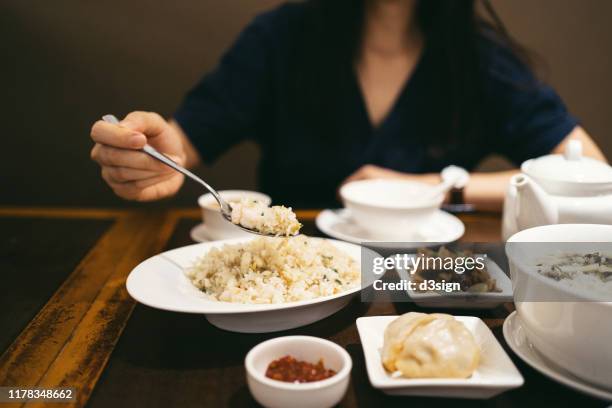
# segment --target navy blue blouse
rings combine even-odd
[[[333,205],[339,183],[362,165],[373,164],[405,172],[421,173],[438,171],[451,163],[470,169],[489,154],[498,153],[518,164],[527,159],[549,153],[577,124],[555,92],[535,79],[531,71],[508,51],[490,42],[483,47],[485,66],[482,77],[485,102],[483,115],[486,119],[486,136],[481,143],[470,146],[459,146],[433,157],[420,142],[428,129],[427,120],[433,116],[419,101],[427,96],[428,85],[437,80],[429,73],[426,49],[387,118],[376,129],[371,125],[365,104],[356,79],[338,111],[338,118],[346,131],[341,142],[334,149],[309,133],[287,109],[288,95],[287,87],[292,46],[304,9],[302,4],[287,4],[257,17],[240,35],[233,46],[226,52],[217,68],[205,76],[187,95],[174,116],[207,163],[211,163],[233,145],[247,139],[255,140],[261,147],[262,157],[258,170],[261,190],[271,195],[275,202],[298,207],[316,207]],[[524,88],[516,84],[535,83],[535,87]]]

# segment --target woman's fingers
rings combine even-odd
[[[122,183],[141,180],[149,179],[158,176],[160,172],[156,172],[148,170],[135,169],[127,167],[104,166],[105,172],[108,176],[112,180],[117,183]]]
[[[374,165],[368,164],[363,166],[356,171],[342,182],[343,185],[349,182],[354,181],[373,179],[406,179],[404,180],[419,178],[423,175],[414,175],[393,170]]]
[[[100,164],[102,177],[117,195],[130,200],[147,201],[163,198],[176,193],[182,184],[184,179],[183,175],[177,172],[148,155],[141,150],[148,142],[159,151],[164,153],[173,160],[179,163],[185,163],[185,156],[182,146],[181,134],[177,133],[160,115],[150,112],[133,112],[128,115],[118,124],[113,124],[102,121],[96,122],[92,127],[90,134],[95,143],[91,151],[91,158]]]
[[[158,183],[163,182],[179,173],[170,173],[159,175],[161,174],[155,172],[153,176],[139,179],[127,179],[123,176],[132,171],[134,169],[126,169],[126,172],[118,171],[118,168],[103,166],[101,170],[101,174],[103,179],[112,184],[129,184],[138,189],[142,189]],[[122,173],[122,176],[119,176],[118,173]]]
[[[341,186],[347,183],[354,181],[374,179],[394,179],[421,182],[431,184],[437,184],[441,182],[440,175],[439,173],[416,174],[404,173],[374,165],[369,164],[361,167],[348,177],[341,183]]]
[[[132,130],[126,127],[101,121],[96,121],[91,130],[91,138],[97,143],[124,149],[141,149],[147,143],[147,139],[145,135],[138,131]]]
[[[374,178],[374,175],[377,173],[378,167],[373,165],[364,165],[344,180],[341,184],[345,184],[353,181],[357,181],[372,178]]]
[[[120,123],[121,126],[134,132],[140,132],[150,137],[155,137],[163,132],[167,129],[168,125],[167,121],[160,115],[154,112],[139,111],[135,111],[128,114]]]
[[[91,152],[91,158],[103,166],[120,167],[125,167],[135,169],[152,171],[158,173],[167,173],[173,170],[168,167],[144,153],[144,152],[118,148],[101,144],[96,144]]]
[[[139,201],[149,201],[172,195],[179,189],[183,181],[183,176],[178,173],[155,177],[148,179],[122,183],[115,182],[109,177],[108,172],[103,167],[102,172],[102,176],[117,195],[125,199]]]

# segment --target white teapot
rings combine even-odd
[[[528,160],[521,165],[521,173],[512,177],[505,199],[503,216],[502,233],[504,240],[520,230],[542,225],[572,223],[612,224],[612,167],[603,162],[582,156],[582,143],[578,140],[570,140],[563,155],[555,154]]]

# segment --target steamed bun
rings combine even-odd
[[[404,377],[413,378],[465,378],[470,377],[479,364],[480,355],[479,348],[472,334],[463,324],[447,314],[429,314],[410,312],[399,317],[388,325],[384,334],[384,343],[382,353],[382,359],[384,367],[391,372],[399,371]]]

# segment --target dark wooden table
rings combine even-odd
[[[135,303],[126,292],[125,279],[133,267],[146,258],[167,249],[190,244],[189,230],[200,221],[197,209],[176,209],[164,211],[75,209],[0,208],[0,266],[3,280],[0,289],[0,386],[39,387],[75,387],[77,400],[71,404],[57,403],[59,407],[189,407],[256,406],[246,386],[243,359],[250,348],[269,338],[292,334],[311,335],[331,339],[347,349],[354,362],[350,387],[341,405],[353,407],[422,406],[475,406],[516,407],[554,405],[558,406],[603,407],[606,403],[577,393],[542,376],[513,355],[506,345],[501,332],[504,319],[513,309],[512,303],[489,311],[460,312],[481,317],[490,326],[525,378],[525,386],[485,401],[455,400],[439,398],[389,397],[373,388],[368,382],[363,355],[354,320],[363,315],[395,315],[419,308],[409,303],[361,303],[358,297],[347,307],[333,316],[308,326],[284,332],[256,335],[225,332],[212,326],[201,316],[160,311]],[[490,242],[499,241],[500,219],[496,214],[473,214],[461,216],[466,226],[465,241]],[[304,221],[306,234],[321,235],[314,225],[315,211],[298,211],[298,217]],[[26,406],[51,406],[43,403],[30,403]]]

